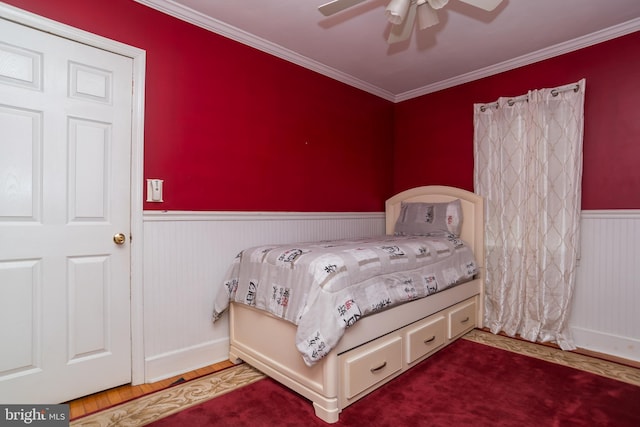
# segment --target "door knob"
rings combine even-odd
[[[125,243],[126,238],[124,234],[122,233],[118,233],[113,236],[113,240],[116,244],[121,245]]]

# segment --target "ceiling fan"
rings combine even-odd
[[[392,25],[388,40],[389,44],[396,43],[408,39],[412,33],[413,27],[417,17],[418,25],[421,30],[440,23],[436,11],[446,6],[449,0],[391,0],[388,5],[385,11],[388,20]],[[318,9],[324,16],[329,16],[339,12],[362,2],[366,0],[334,0],[322,5]],[[489,11],[494,10],[503,0],[458,0],[471,5]]]

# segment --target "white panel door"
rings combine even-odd
[[[131,378],[130,307],[130,178],[132,87],[132,59],[0,19],[0,403],[57,403],[129,382]],[[113,235],[124,234],[125,242],[117,245]]]

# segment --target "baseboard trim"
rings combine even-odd
[[[146,382],[151,383],[173,377],[178,375],[220,362],[228,360],[229,356],[229,339],[227,338],[188,347],[175,351],[161,354],[145,359],[145,364]]]
[[[639,352],[640,346],[640,341],[635,339],[610,334],[606,334],[601,332],[573,326],[570,328],[575,342],[580,344],[579,351],[583,354],[609,361],[637,368],[640,368],[640,356]]]
[[[594,358],[638,369],[640,369],[640,361],[635,360],[615,355],[579,347],[574,350],[570,350],[570,352]],[[560,348],[557,344],[548,342],[535,342],[535,344],[541,345],[560,350]],[[528,342],[531,342],[524,339],[518,335],[513,337],[510,336],[503,332],[499,332],[497,335]],[[490,329],[485,327],[479,330],[491,333]]]

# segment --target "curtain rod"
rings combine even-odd
[[[558,94],[569,91],[579,92],[577,91],[581,88],[579,84],[558,87],[551,90],[551,95],[554,97],[558,96]],[[518,97],[514,97],[507,100],[507,105],[512,106],[517,102],[524,101],[528,101],[528,95],[523,95]],[[481,112],[485,112],[487,108],[499,108],[499,102],[498,101],[491,103],[482,105],[480,108]]]

